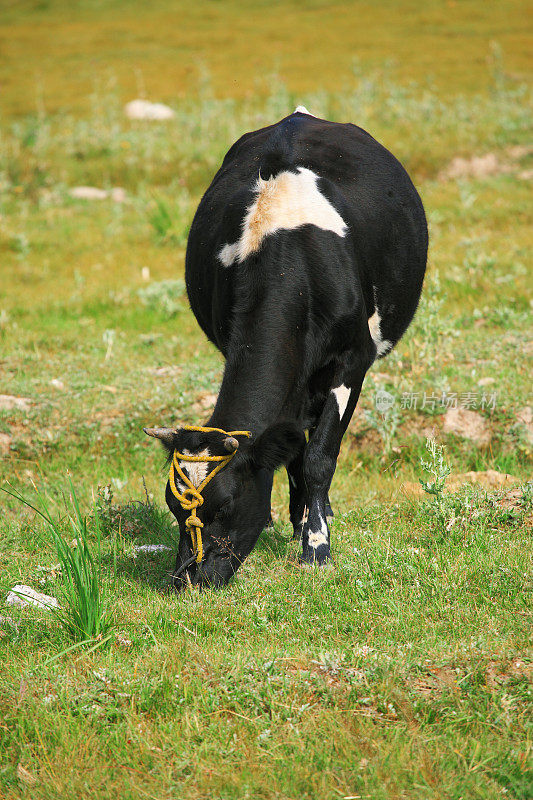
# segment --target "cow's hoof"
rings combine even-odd
[[[304,569],[313,569],[318,568],[322,569],[327,568],[333,569],[333,562],[329,548],[323,547],[306,551],[299,556],[299,565]]]

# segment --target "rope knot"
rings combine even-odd
[[[182,507],[186,510],[191,510],[203,505],[204,501],[203,496],[196,491],[186,488],[182,494],[182,500],[180,500]]]
[[[185,523],[186,527],[189,528],[195,527],[196,528],[203,528],[204,526],[203,522],[196,516],[193,511],[187,519]]]

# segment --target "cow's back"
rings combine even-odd
[[[330,122],[297,112],[274,125],[244,135],[230,149],[196,211],[189,237],[186,261],[186,283],[191,306],[206,335],[223,351],[229,334],[239,268],[246,262],[248,273],[264,280],[279,267],[277,255],[288,236],[304,252],[307,238],[311,243],[306,252],[321,250],[322,254],[335,251],[335,271],[328,273],[327,264],[313,264],[313,258],[308,258],[307,270],[318,269],[320,281],[351,282],[370,319],[379,304],[387,339],[394,344],[408,325],[417,306],[425,268],[427,248],[427,229],[422,203],[406,171],[395,157],[366,132],[354,125]],[[283,214],[282,226],[278,228],[270,221],[257,236],[257,216],[250,211],[261,199],[262,192],[270,203],[268,214]],[[271,249],[272,258],[260,258]],[[288,200],[283,206],[284,191]],[[308,203],[302,195],[310,195]]]

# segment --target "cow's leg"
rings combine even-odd
[[[328,492],[335,470],[342,439],[356,406],[366,372],[372,360],[372,356],[361,353],[352,358],[351,363],[338,370],[317,425],[305,449],[303,466],[308,514],[303,526],[301,563],[306,564],[314,564],[323,565],[331,559],[330,536],[327,520],[326,504],[328,500]]]
[[[273,484],[273,473],[269,483],[268,491],[269,493],[269,504],[270,510],[268,518],[265,524],[265,529],[269,529],[274,528],[274,521],[272,515],[271,500],[271,496]]]
[[[334,512],[333,512],[329,496],[329,488],[328,491],[325,506],[325,513],[326,517],[334,517]],[[311,438],[316,428],[316,426],[312,427],[309,432],[310,438]]]
[[[290,520],[293,526],[293,539],[300,539],[306,514],[306,493],[303,466],[304,454],[306,445],[304,444],[297,455],[287,466],[287,471],[289,482],[289,489],[290,499],[289,506]]]
[[[308,514],[308,507],[306,501],[307,494],[306,489],[303,467],[304,463],[304,456],[306,444],[304,444],[296,457],[286,466],[289,482],[289,489],[290,499],[289,506],[290,520],[293,526],[293,539],[301,539],[303,526]],[[326,517],[334,517],[329,498],[329,492],[326,499],[325,510]],[[310,438],[314,434],[315,427],[311,427],[309,431]]]

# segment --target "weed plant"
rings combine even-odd
[[[98,510],[95,503],[93,518],[96,541],[96,546],[94,550],[89,540],[87,517],[82,514],[72,482],[69,479],[70,487],[69,497],[71,509],[67,514],[68,528],[75,537],[69,542],[65,534],[64,526],[52,513],[44,493],[37,492],[40,508],[34,505],[15,490],[5,491],[38,514],[43,519],[57,554],[58,570],[61,576],[59,587],[59,607],[53,611],[59,623],[70,639],[77,641],[90,641],[104,637],[111,627],[110,599],[103,587],[101,577],[101,534]]]
[[[439,445],[434,437],[426,437],[426,448],[429,458],[420,458],[420,464],[423,470],[430,476],[428,480],[418,479],[424,491],[431,499],[433,507],[439,516],[442,516],[444,501],[443,494],[447,478],[451,472],[451,467],[447,462],[445,458],[445,445]]]

